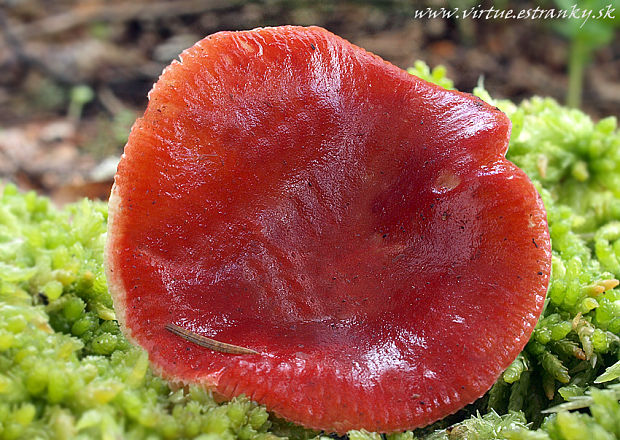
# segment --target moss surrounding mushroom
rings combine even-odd
[[[200,388],[177,389],[153,375],[143,352],[129,347],[114,321],[102,267],[102,247],[106,226],[106,207],[103,203],[82,202],[59,211],[33,193],[21,194],[11,185],[5,186],[0,197],[0,438],[154,438],[275,438],[286,434],[292,438],[311,438],[313,433],[272,420],[263,409],[241,399],[220,406]],[[557,439],[620,437],[612,421],[620,419],[617,389],[620,323],[620,295],[614,287],[616,275],[601,266],[601,259],[617,259],[620,255],[607,228],[620,219],[620,197],[604,179],[618,179],[620,138],[614,117],[594,122],[582,113],[562,107],[549,99],[535,98],[518,105],[502,101],[496,103],[513,119],[514,135],[508,155],[537,181],[548,210],[555,262],[548,305],[529,345],[493,389],[473,406],[428,430],[389,437],[393,439],[466,438]],[[540,411],[562,403],[569,399],[592,410],[581,413],[560,407],[555,415]],[[379,439],[376,435],[352,431],[352,439]],[[545,162],[547,176],[558,176],[546,181],[539,172]],[[432,433],[433,428],[442,429],[464,418],[458,426]],[[575,168],[588,171],[586,180],[581,173],[572,174]],[[573,186],[575,192],[565,192],[564,182]],[[605,246],[595,244],[603,237]],[[481,88],[477,93],[489,99]]]

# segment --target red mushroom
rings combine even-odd
[[[280,27],[214,34],[197,43],[166,69],[153,88],[145,115],[135,123],[118,170],[110,201],[106,269],[118,316],[129,338],[146,349],[153,364],[169,379],[187,383],[200,383],[225,397],[245,394],[278,415],[308,427],[341,433],[351,429],[391,432],[423,426],[456,411],[481,396],[524,347],[541,312],[550,273],[550,244],[544,207],[533,185],[522,171],[504,158],[511,124],[503,113],[472,96],[431,85],[320,28]]]

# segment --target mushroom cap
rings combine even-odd
[[[153,364],[166,378],[186,383],[201,383],[226,399],[243,393],[282,417],[311,428],[341,433],[354,428],[388,433],[423,426],[456,411],[483,395],[525,346],[541,312],[549,279],[551,254],[545,209],[534,187],[525,174],[505,158],[511,124],[504,114],[471,95],[443,89],[418,78],[320,28],[285,27],[219,33],[199,41],[166,69],[150,93],[148,109],[133,128],[118,170],[110,200],[106,270],[119,321],[128,337],[148,351]],[[221,342],[256,350],[258,354],[227,354],[199,346],[166,330],[168,323]]]

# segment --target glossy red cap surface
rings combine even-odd
[[[243,393],[282,417],[313,428],[342,433],[350,429],[391,432],[423,426],[456,411],[481,396],[524,347],[541,313],[549,278],[551,254],[545,211],[537,192],[525,174],[505,158],[511,123],[503,113],[472,96],[431,85],[320,28],[283,27],[214,34],[197,43],[166,69],[153,88],[145,115],[135,123],[117,173],[110,203],[110,222],[106,255],[108,277],[119,319],[129,337],[147,350],[154,365],[168,378],[185,382],[199,382],[228,398]],[[256,350],[259,354],[230,355],[203,348],[165,330],[169,322],[216,340]]]

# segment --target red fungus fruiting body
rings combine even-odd
[[[167,68],[153,88],[145,115],[135,123],[117,173],[111,198],[106,262],[109,282],[120,321],[129,337],[147,350],[154,365],[169,379],[203,384],[225,397],[245,394],[282,417],[313,428],[342,433],[350,429],[390,432],[423,426],[460,409],[483,394],[524,347],[541,312],[550,273],[550,244],[544,208],[534,187],[522,171],[504,158],[511,124],[504,114],[474,97],[431,85],[320,28],[283,27],[214,34],[197,43]],[[187,341],[174,328],[258,352],[245,354],[222,353]]]

